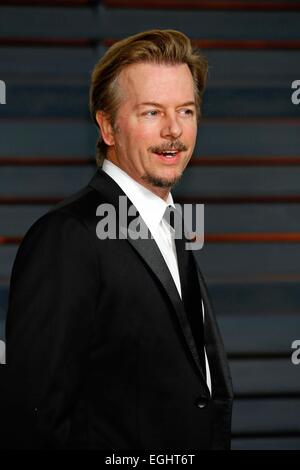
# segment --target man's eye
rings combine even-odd
[[[180,112],[181,114],[186,115],[192,115],[190,116],[194,115],[194,111],[191,109],[181,109]]]
[[[142,113],[147,116],[155,116],[159,113],[158,112],[157,110],[148,110],[150,111],[146,111],[145,113]]]

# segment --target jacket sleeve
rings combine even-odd
[[[13,408],[18,416],[11,416],[19,430],[20,447],[41,448],[62,448],[66,445],[70,429],[70,418],[78,397],[79,389],[83,386],[88,365],[93,320],[96,307],[99,288],[97,262],[93,241],[88,229],[80,219],[64,211],[58,211],[47,214],[34,224],[25,237],[18,251],[12,272],[6,333],[7,349],[7,366],[10,379],[11,395],[14,401]]]

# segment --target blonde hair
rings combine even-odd
[[[92,74],[90,90],[90,111],[93,119],[97,126],[96,115],[97,111],[103,111],[109,118],[112,126],[114,126],[115,118],[121,99],[118,84],[118,78],[122,70],[131,64],[142,63],[150,63],[172,65],[183,64],[187,64],[191,72],[194,82],[195,96],[198,118],[200,113],[208,66],[206,58],[198,51],[193,49],[190,41],[187,36],[178,31],[172,30],[161,30],[157,29],[139,33],[119,41],[112,45],[94,67]],[[98,166],[102,165],[103,161],[106,156],[107,146],[100,135],[97,143],[96,160]]]

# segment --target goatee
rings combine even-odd
[[[181,174],[171,179],[162,178],[153,176],[148,174],[142,175],[142,179],[148,183],[152,186],[162,188],[170,188],[177,184],[179,181],[182,175]]]

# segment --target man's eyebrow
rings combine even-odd
[[[143,106],[152,106],[161,108],[164,107],[160,104],[155,102],[141,102],[143,103],[138,103],[135,107],[137,108]]]
[[[160,108],[163,108],[164,106],[158,103],[154,102],[144,102],[137,104],[136,108],[137,107],[144,106],[152,106]],[[193,101],[190,101],[183,103],[176,107],[191,106],[196,106],[195,102]]]
[[[187,102],[186,102],[178,106],[178,107],[189,106],[195,106],[196,108],[196,104],[195,101],[189,101]]]

